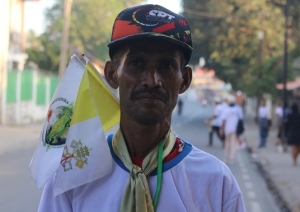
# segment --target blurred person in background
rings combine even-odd
[[[283,153],[283,106],[282,101],[279,101],[276,107],[274,112],[276,116],[276,120],[277,134],[277,142],[276,140],[277,151],[281,153],[282,151]]]
[[[236,102],[235,107],[236,105],[236,107],[239,112],[237,113],[242,114],[242,115],[243,116],[239,117],[239,119],[236,132],[237,137],[238,141],[238,147],[241,148],[245,148],[246,146],[245,139],[246,141],[244,134],[245,129],[244,122],[244,114],[242,106]]]
[[[260,143],[258,147],[258,148],[262,148],[266,146],[267,138],[268,137],[269,125],[268,121],[269,109],[266,104],[266,102],[263,98],[263,100],[261,100],[260,105],[258,111],[258,121],[259,127]]]
[[[236,100],[235,96],[231,95],[230,94],[227,98],[228,107],[225,108],[222,114],[221,121],[222,119],[222,126],[220,130],[222,135],[225,135],[224,159],[224,162],[229,164],[231,165],[235,163],[235,158],[237,146],[237,135],[236,133],[239,120],[244,118],[243,117],[242,110],[238,107],[236,105]]]
[[[183,106],[183,100],[180,98],[178,98],[177,105],[178,108],[177,109],[178,115],[181,115]]]
[[[220,97],[219,96],[215,96],[214,101],[215,105],[212,117],[209,120],[209,122],[211,126],[209,134],[209,141],[208,146],[212,146],[213,144],[213,134],[216,133],[221,142],[223,147],[224,147],[225,136],[220,134],[220,128],[222,125],[221,115],[225,108],[225,105],[222,104],[222,101]]]
[[[283,121],[282,126],[283,124],[282,129],[282,140],[283,150],[286,151],[287,149],[288,144],[287,143],[287,118],[290,113],[291,113],[291,109],[288,102],[285,102],[283,105],[283,118],[282,123]]]
[[[147,212],[202,211],[245,212],[245,208],[241,191],[229,168],[217,158],[205,152],[198,149],[178,136],[171,127],[172,113],[177,103],[178,95],[183,93],[189,88],[192,78],[192,69],[188,65],[192,52],[192,37],[188,22],[181,16],[159,5],[146,4],[124,9],[117,17],[113,27],[111,41],[108,45],[111,60],[107,61],[104,68],[105,78],[110,86],[119,90],[120,110],[121,114],[119,128],[115,133],[108,136],[107,140],[113,160],[112,171],[108,175],[58,195],[53,196],[54,176],[45,186],[39,208],[39,212],[89,212],[93,211],[110,212]],[[100,165],[106,161],[98,161]]]
[[[288,114],[287,119],[286,127],[287,143],[291,148],[291,154],[293,162],[293,165],[296,166],[297,164],[297,158],[300,152],[300,119],[299,108],[297,104],[295,102],[291,107],[291,113]]]

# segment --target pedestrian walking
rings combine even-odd
[[[286,130],[287,124],[287,118],[290,113],[291,113],[291,109],[288,102],[285,102],[283,105],[283,119],[282,123],[283,121],[282,128],[282,139],[283,149],[286,153],[288,145],[287,142],[287,128]]]
[[[180,114],[181,116],[183,105],[183,100],[180,98],[178,98],[177,106],[178,108],[177,107],[178,112],[177,110],[179,116]]]
[[[209,133],[209,141],[208,146],[212,146],[213,144],[213,134],[216,133],[222,144],[222,146],[224,146],[225,136],[220,134],[220,128],[222,125],[222,119],[221,121],[222,112],[223,112],[225,108],[220,97],[216,96],[214,99],[215,106],[214,109],[212,117],[209,120],[211,127]]]
[[[283,106],[282,101],[279,101],[276,107],[274,112],[276,116],[276,120],[277,134],[277,139],[276,143],[277,151],[280,153],[284,152],[283,151]]]
[[[262,148],[266,146],[267,138],[268,136],[269,126],[270,128],[268,118],[269,113],[269,109],[266,105],[266,101],[265,100],[261,100],[260,105],[258,111],[258,121],[259,127],[260,143],[258,147],[258,148]]]
[[[287,143],[291,148],[291,154],[293,162],[293,165],[296,166],[297,164],[297,159],[300,152],[300,119],[299,108],[297,104],[295,103],[294,103],[291,108],[291,112],[287,117],[286,129],[287,131]]]
[[[238,125],[239,120],[243,120],[243,115],[241,109],[235,105],[236,101],[235,96],[231,95],[227,98],[228,107],[225,108],[222,114],[222,118],[221,119],[222,121],[221,134],[225,135],[224,159],[224,163],[229,163],[230,165],[234,164],[237,146],[237,133],[236,133]]]
[[[118,131],[107,138],[113,160],[111,173],[101,178],[53,197],[53,187],[55,176],[45,186],[39,208],[39,212],[85,212],[95,211],[110,212],[141,212],[192,211],[203,211],[244,212],[245,208],[241,191],[234,177],[228,167],[215,157],[198,149],[188,142],[178,137],[171,127],[172,112],[176,105],[179,94],[184,93],[190,85],[192,78],[192,70],[188,65],[192,52],[192,42],[191,33],[188,22],[181,16],[159,5],[146,4],[125,9],[117,17],[114,23],[111,40],[108,46],[111,60],[107,61],[104,70],[106,80],[109,85],[115,89],[119,88],[120,107],[121,117]],[[94,168],[101,168],[102,161],[99,161],[99,167]]]
[[[246,140],[244,134],[245,130],[244,121],[244,115],[242,107],[236,102],[235,106],[239,112],[237,113],[242,114],[242,118],[239,118],[239,119],[236,132],[238,143],[238,147],[241,148],[245,148],[246,145],[245,140]]]

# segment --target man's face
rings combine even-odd
[[[130,45],[128,50],[121,58],[118,65],[117,75],[119,86],[120,104],[122,116],[123,117],[131,118],[140,124],[147,125],[152,125],[162,121],[166,118],[170,118],[173,110],[177,102],[178,94],[181,93],[181,86],[183,82],[182,67],[182,57],[179,50],[171,45],[160,41],[139,41],[134,43],[134,45]]]

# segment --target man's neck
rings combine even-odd
[[[158,145],[159,141],[163,138],[170,128],[170,123],[165,122],[156,124],[156,125],[147,126],[138,124],[134,122],[132,123],[126,123],[126,124],[121,122],[120,124],[120,128],[127,145],[128,151],[131,157],[144,158]]]

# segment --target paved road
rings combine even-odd
[[[0,186],[0,212],[36,212],[41,194],[41,190],[37,189],[30,173],[28,166],[38,141],[40,126],[10,127],[1,127],[0,128]]]
[[[35,126],[13,127],[0,127],[0,187],[0,212],[17,212],[21,211],[32,212],[37,210],[41,194],[41,190],[37,189],[28,169],[28,165],[38,141],[40,125]],[[248,153],[244,150],[239,150],[238,155],[238,163],[230,167],[239,184],[244,195],[246,206],[248,212],[275,212],[279,211],[273,198],[268,190],[264,181],[260,176]],[[223,155],[223,150],[219,141],[215,138],[213,147],[207,147],[208,137],[208,130],[203,121],[210,116],[212,111],[212,107],[203,107],[197,103],[190,103],[184,106],[182,116],[178,116],[175,112],[173,119],[172,126],[179,136],[192,143],[197,147],[212,154],[221,159]]]

